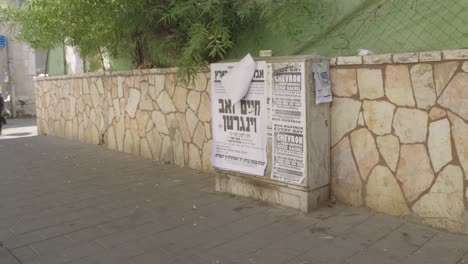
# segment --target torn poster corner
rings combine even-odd
[[[221,80],[222,85],[225,89],[228,96],[231,100],[233,105],[238,102],[245,97],[248,92],[250,86],[257,66],[256,62],[253,59],[249,53],[244,58],[227,73]]]

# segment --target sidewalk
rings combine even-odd
[[[468,237],[443,232],[362,209],[351,208],[338,205],[324,208],[307,215],[288,209],[256,202],[251,200],[213,192],[213,177],[200,172],[140,159],[133,156],[104,149],[98,146],[86,145],[53,137],[32,137],[16,138],[0,137],[0,264],[56,264],[63,263],[76,264],[103,263],[107,264],[204,263],[293,263],[297,264],[344,263],[468,263]],[[30,120],[23,123],[23,128],[9,128],[5,135],[33,125]]]

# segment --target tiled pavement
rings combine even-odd
[[[110,264],[207,263],[291,263],[299,264],[348,263],[468,263],[468,237],[443,232],[365,210],[337,205],[323,208],[307,216],[293,210],[267,205],[243,198],[213,193],[213,176],[199,172],[145,160],[125,154],[106,150],[98,146],[85,145],[53,137],[32,137],[16,138],[9,136],[0,139],[0,264],[32,263],[51,264],[66,263],[75,264],[106,263]],[[21,121],[24,127],[32,121]],[[5,133],[14,134],[15,127]]]

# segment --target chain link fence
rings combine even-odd
[[[386,0],[377,5],[361,10],[353,15],[317,41],[304,48],[300,53],[318,53],[325,56],[348,55],[355,55],[358,49],[367,49],[377,53],[390,53],[449,49],[468,48],[468,0]]]

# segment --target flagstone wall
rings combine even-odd
[[[332,59],[331,77],[334,100],[332,107],[332,191],[337,200],[353,206],[366,206],[380,212],[396,216],[407,216],[426,224],[457,232],[468,232],[465,223],[468,205],[468,50],[451,50],[451,51],[345,57]]]
[[[134,154],[147,158],[196,169],[211,170],[210,154],[211,150],[211,118],[209,73],[200,73],[193,84],[187,85],[175,82],[175,69],[156,69],[129,72],[103,73],[48,78],[36,80],[37,120],[39,134],[64,137],[90,144],[101,144],[111,149]]]
[[[338,201],[354,206],[365,206],[377,211],[397,216],[405,216],[426,224],[457,232],[468,232],[468,191],[468,50],[449,50],[451,51],[376,55],[332,58],[330,72],[334,97],[332,108],[331,136],[332,152],[332,192]],[[175,79],[176,69],[154,69],[138,71],[92,74],[36,79],[36,103],[39,134],[59,136],[91,144],[101,144],[111,149],[130,153],[152,159],[201,170],[212,171],[210,160],[211,148],[210,84],[208,73],[200,73],[192,85],[176,84]]]

